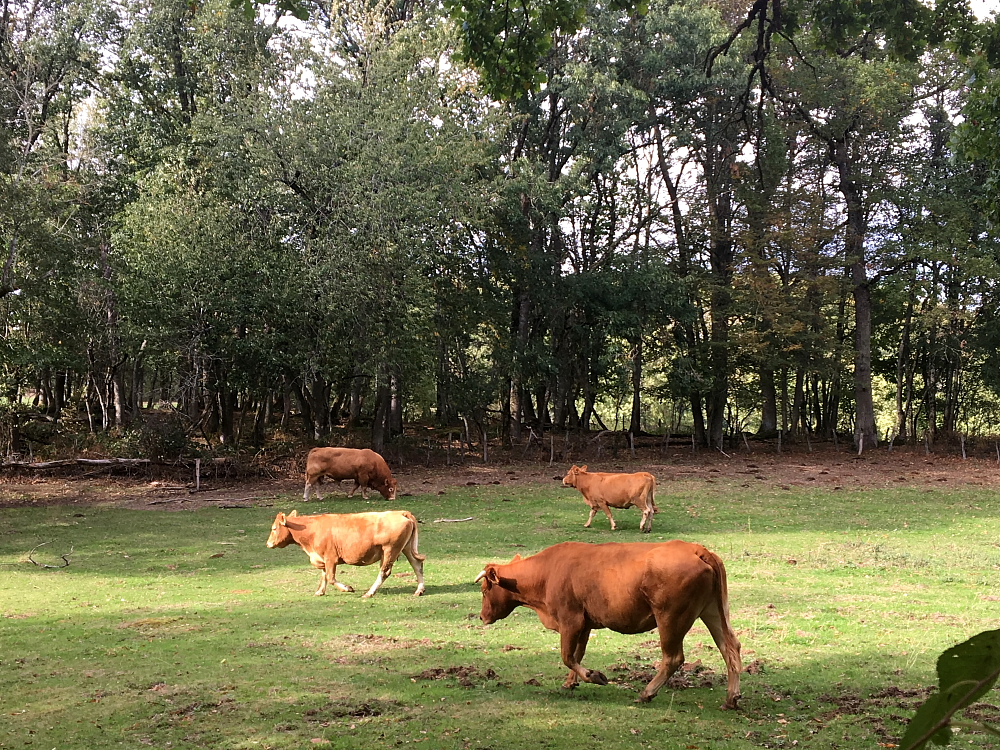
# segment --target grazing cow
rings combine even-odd
[[[589,528],[598,510],[602,510],[608,518],[612,531],[617,528],[609,508],[613,507],[622,509],[634,506],[642,510],[640,530],[646,533],[651,532],[652,514],[660,512],[655,503],[656,480],[654,476],[647,472],[639,472],[631,474],[615,473],[588,472],[586,465],[580,467],[573,465],[563,479],[562,487],[576,487],[582,494],[585,501],[590,508],[590,514],[584,527]]]
[[[268,548],[282,548],[292,543],[299,545],[308,555],[312,565],[321,571],[320,583],[315,596],[325,595],[328,582],[344,592],[353,592],[353,588],[336,581],[336,566],[341,563],[356,566],[366,566],[381,560],[379,576],[363,598],[372,597],[390,574],[393,566],[401,552],[408,559],[417,577],[418,586],[414,595],[419,596],[424,593],[423,563],[426,557],[417,551],[418,531],[416,518],[407,511],[391,511],[350,514],[328,514],[301,516],[294,510],[287,515],[278,512],[266,544]]]
[[[595,544],[571,542],[559,543],[523,560],[517,554],[509,564],[488,564],[475,580],[482,581],[482,622],[488,625],[508,616],[519,604],[534,609],[544,627],[560,633],[562,662],[571,670],[562,687],[574,689],[579,681],[607,685],[607,678],[601,673],[581,666],[592,629],[608,628],[620,633],[633,634],[658,629],[662,657],[655,676],[640,694],[637,702],[649,702],[684,661],[683,638],[699,616],[708,628],[725,661],[728,673],[728,689],[723,709],[735,709],[740,696],[741,646],[730,624],[726,572],[721,559],[701,545],[676,540],[660,543],[617,543]]]
[[[308,501],[310,488],[313,488],[318,499],[322,500],[318,486],[325,476],[338,481],[352,478],[355,484],[348,494],[349,498],[361,486],[363,499],[368,499],[368,489],[372,488],[381,493],[386,500],[396,500],[397,483],[383,457],[372,450],[328,447],[317,447],[310,451],[307,458],[304,501]]]

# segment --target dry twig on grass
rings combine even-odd
[[[57,569],[69,566],[70,564],[68,557],[72,553],[74,548],[72,546],[68,553],[59,556],[64,560],[64,565],[51,565],[39,563],[32,558],[32,554],[40,547],[50,543],[46,542],[38,545],[30,550],[27,556],[28,561],[37,566],[45,568],[52,568]]]

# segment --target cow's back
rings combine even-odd
[[[407,511],[384,511],[347,514],[327,514],[323,516],[325,520],[324,536],[335,545],[338,556],[347,564],[357,564],[351,561],[368,560],[373,549],[380,549],[386,545],[392,545],[397,539],[407,539],[411,536],[416,525],[416,518]]]
[[[357,449],[334,447],[319,447],[311,449],[307,457],[307,474],[312,475],[322,474],[336,480],[354,478],[357,474],[359,469],[369,463],[373,463],[366,453],[376,454],[368,449]]]
[[[665,605],[681,591],[708,602],[715,592],[713,567],[700,556],[709,552],[699,545],[676,540],[671,542],[589,544],[580,542],[568,542],[555,545],[532,557],[546,572],[546,597],[551,608],[582,608],[595,627],[607,627],[622,633],[644,632],[655,626],[654,610]]]
[[[655,489],[655,477],[647,472],[626,473],[582,472],[577,477],[577,486],[586,497],[593,499],[602,499],[611,503],[626,498],[632,499],[639,498],[644,499],[648,489]]]

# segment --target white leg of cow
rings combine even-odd
[[[413,596],[421,596],[425,589],[423,571],[423,563],[422,558],[416,556],[412,548],[412,543],[408,543],[403,549],[403,553],[406,557],[414,571],[416,576],[418,585],[416,590]]]
[[[640,530],[645,533],[650,533],[652,524],[652,511],[648,506],[643,512],[640,526]]]
[[[319,500],[323,500],[318,488],[319,486],[319,480],[318,478],[311,481],[307,478],[304,491],[303,500],[308,503],[310,488]]]
[[[587,521],[584,525],[584,528],[589,528],[596,514],[597,509],[592,507],[590,510],[589,516]]]
[[[363,595],[363,598],[369,598],[374,595],[386,579],[391,575],[392,567],[392,562],[381,566],[378,576],[373,584],[366,594]]]

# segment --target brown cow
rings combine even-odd
[[[581,666],[592,629],[608,628],[620,633],[633,634],[658,629],[662,656],[655,676],[638,697],[638,702],[649,702],[684,661],[683,638],[699,616],[708,628],[725,661],[728,672],[727,698],[722,708],[735,709],[740,696],[741,646],[730,624],[726,572],[721,559],[700,545],[675,540],[661,543],[617,543],[595,544],[568,542],[557,544],[523,560],[517,555],[509,564],[488,564],[475,580],[483,582],[481,620],[488,625],[506,617],[520,604],[535,610],[543,626],[560,633],[562,662],[571,670],[562,687],[575,688],[579,679],[604,686],[608,679],[601,673]]]
[[[318,486],[325,476],[338,481],[352,478],[355,483],[347,496],[351,498],[356,490],[361,486],[363,499],[367,499],[369,487],[381,493],[386,500],[396,500],[397,483],[383,457],[372,450],[328,447],[317,447],[310,451],[307,458],[304,501],[308,501],[310,488],[313,488],[318,499],[322,500]]]
[[[414,596],[421,596],[424,591],[423,564],[425,557],[417,551],[418,531],[416,518],[407,511],[391,511],[350,514],[328,514],[301,516],[294,510],[287,515],[278,512],[266,544],[268,548],[282,548],[292,543],[299,545],[308,555],[312,565],[321,571],[320,583],[315,596],[325,595],[328,582],[344,592],[353,592],[353,588],[336,581],[336,566],[341,563],[356,566],[366,566],[381,560],[380,572],[376,580],[363,598],[373,596],[391,572],[394,563],[401,553],[405,555],[416,574],[418,585]]]
[[[656,480],[654,476],[647,472],[639,472],[631,474],[615,473],[588,472],[586,465],[580,467],[573,465],[563,479],[562,487],[575,487],[582,493],[585,501],[590,508],[590,514],[584,527],[589,528],[598,510],[602,510],[609,520],[612,531],[617,528],[609,507],[624,509],[633,506],[643,510],[639,529],[648,534],[651,530],[652,514],[660,512],[655,503]]]

